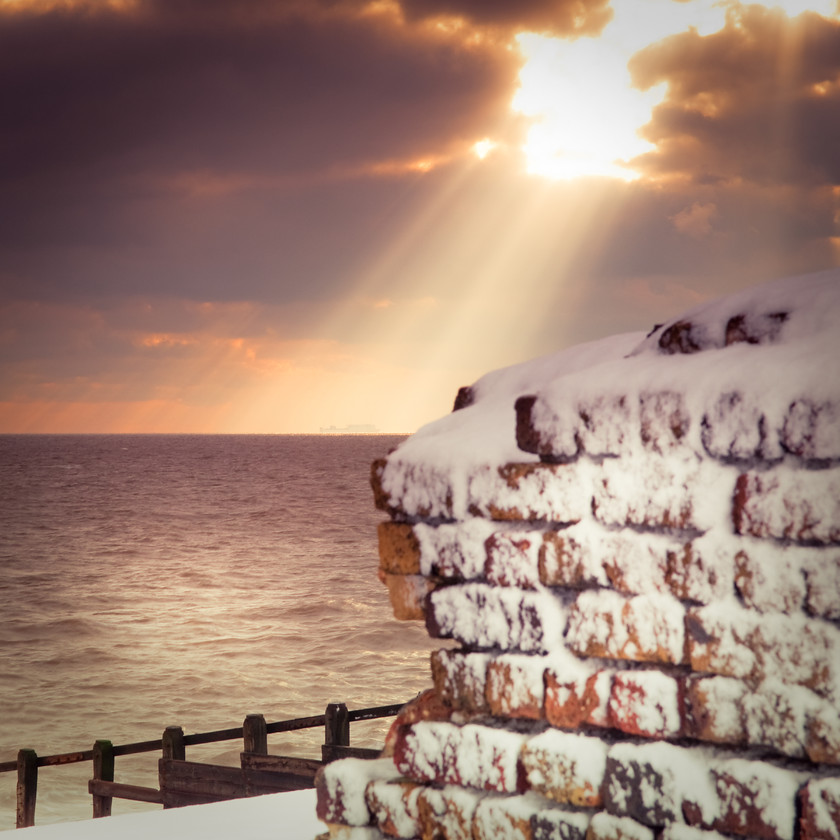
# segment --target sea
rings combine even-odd
[[[100,738],[116,745],[159,738],[166,725],[181,725],[187,734],[241,726],[246,714],[261,713],[270,721],[321,714],[329,702],[344,702],[351,709],[406,702],[431,684],[428,652],[442,645],[428,638],[422,623],[394,621],[386,591],[377,578],[377,525],[385,516],[374,508],[369,481],[371,462],[396,447],[405,436],[361,435],[0,435],[0,762],[14,760],[20,747],[45,755],[88,749]],[[90,818],[90,763],[40,768],[35,825]],[[157,753],[116,758],[116,781],[157,787]],[[268,736],[271,753],[319,757],[323,729]],[[236,765],[242,743],[232,741],[187,748],[187,759]],[[14,829],[16,772],[0,773],[0,830]],[[351,724],[351,746],[381,747],[389,720]],[[154,805],[114,800],[113,814],[155,809]]]

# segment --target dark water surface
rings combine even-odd
[[[384,516],[374,509],[368,480],[370,463],[404,439],[396,436],[0,436],[0,762],[15,758],[18,747],[31,747],[41,755],[87,748],[99,737],[117,744],[160,737],[164,725],[181,724],[187,733],[239,726],[247,713],[260,712],[270,721],[322,713],[327,702],[341,699],[351,708],[405,701],[430,684],[427,653],[435,647],[420,624],[393,621],[385,590],[377,581],[376,525]],[[89,764],[40,770],[36,824],[90,817]],[[117,758],[117,781],[156,786],[156,754]],[[269,737],[270,751],[315,756],[323,732]],[[14,828],[15,773],[0,774],[0,829]],[[228,742],[188,750],[187,758],[236,763],[241,744]],[[378,746],[388,723],[351,726],[351,744]],[[156,807],[114,800],[114,814]]]

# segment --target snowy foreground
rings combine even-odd
[[[125,840],[184,840],[191,837],[206,840],[311,840],[326,829],[324,824],[317,820],[315,813],[315,790],[308,790],[267,795],[203,805],[117,816],[21,829],[7,836],[16,840],[95,840],[102,838]]]

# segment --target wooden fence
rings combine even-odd
[[[34,826],[39,768],[91,761],[93,770],[87,789],[93,800],[93,817],[110,816],[113,798],[160,804],[165,808],[313,787],[315,773],[323,764],[342,757],[376,757],[379,750],[350,747],[350,722],[395,716],[403,704],[349,711],[344,703],[328,704],[323,715],[266,723],[264,715],[254,714],[246,716],[242,727],[185,735],[180,726],[167,726],[160,739],[115,746],[109,740],[97,740],[91,749],[41,757],[32,749],[19,749],[17,760],[0,763],[0,773],[17,771],[16,828]],[[319,727],[325,726],[325,737],[320,760],[268,754],[268,734]],[[156,751],[162,752],[158,764],[158,789],[114,782],[116,757]],[[186,761],[186,747],[243,738],[239,767]]]

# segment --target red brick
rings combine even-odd
[[[675,598],[665,595],[643,595],[627,598],[608,590],[583,592],[578,596],[570,614],[566,640],[570,649],[580,656],[621,659],[635,661],[680,664],[684,657],[684,608]]]
[[[608,711],[609,725],[629,734],[658,739],[678,736],[681,730],[680,697],[680,687],[676,678],[657,671],[618,671],[613,679]]]
[[[788,451],[805,459],[822,461],[840,458],[840,403],[833,401],[818,402],[802,399],[792,403],[785,419],[782,434],[783,444]]]
[[[368,784],[365,793],[366,803],[375,823],[382,833],[392,837],[403,838],[415,837],[420,832],[418,798],[422,787],[412,782],[396,781],[375,781]]]
[[[654,840],[654,832],[649,828],[627,817],[618,817],[601,811],[592,817],[586,836],[586,840]]]
[[[641,440],[644,447],[652,452],[662,455],[668,454],[685,444],[685,440],[691,426],[691,419],[681,393],[668,391],[644,393],[639,396],[640,430]]]
[[[729,759],[712,766],[711,773],[719,799],[719,816],[709,824],[703,820],[702,826],[726,833],[766,840],[793,840],[796,820],[796,802],[797,792],[804,780],[804,776],[762,762],[743,759]]]
[[[623,394],[613,395],[607,394],[582,399],[576,406],[578,422],[575,423],[575,437],[580,451],[594,457],[617,456],[625,454],[638,441],[639,431],[639,422],[634,410],[633,400],[629,395]]]
[[[840,717],[836,703],[823,700],[808,709],[806,725],[805,749],[809,759],[814,762],[840,765]]]
[[[578,811],[568,811],[558,808],[542,809],[533,816],[531,822],[533,834],[533,840],[585,840],[591,817],[590,813]]]
[[[703,539],[681,542],[659,534],[641,534],[629,530],[616,533],[605,533],[599,541],[603,555],[603,566],[612,589],[627,594],[669,593],[678,599],[706,603],[724,597],[732,591],[733,568],[731,557],[717,547],[713,540]]]
[[[561,531],[549,531],[545,533],[539,552],[539,579],[542,584],[549,586],[581,587],[596,584],[606,585],[607,579],[600,561],[591,544],[575,525]]]
[[[840,778],[827,778],[820,780],[810,780],[801,792],[800,840],[840,840]]]
[[[483,579],[486,560],[485,542],[499,526],[487,520],[474,518],[465,522],[447,523],[435,526],[419,522],[412,527],[419,546],[421,573],[446,579],[463,580]]]
[[[481,800],[476,809],[473,819],[473,840],[534,840],[530,820],[540,806],[534,796],[522,796],[504,797],[488,796]]]
[[[805,599],[805,581],[801,565],[802,557],[800,550],[768,544],[757,547],[753,545],[737,552],[735,556],[735,586],[745,605],[763,612],[782,612],[790,614],[801,610]]]
[[[528,740],[523,747],[521,759],[531,790],[559,803],[585,807],[600,807],[603,802],[601,791],[606,768],[607,744],[597,738],[561,732],[551,729]]]
[[[552,726],[564,729],[576,729],[586,723],[603,726],[607,726],[607,710],[613,675],[613,669],[594,670],[590,664],[580,662],[570,667],[548,668],[545,673],[545,692],[544,709],[545,717]]]
[[[422,840],[473,840],[472,823],[476,808],[485,795],[477,791],[473,791],[447,786],[440,790],[429,788],[422,790],[418,797],[418,806]]]
[[[386,738],[382,755],[392,757],[397,743],[404,728],[420,721],[449,721],[453,714],[453,710],[451,706],[445,703],[435,689],[426,689],[401,708],[390,725]]]
[[[490,662],[487,669],[486,690],[486,699],[492,714],[503,717],[524,718],[537,720],[543,717],[544,693],[544,671],[551,661],[551,657],[508,654],[497,657]]]
[[[740,709],[740,702],[749,689],[743,681],[722,676],[692,677],[685,682],[685,700],[684,723],[685,735],[704,741],[735,746],[742,746],[746,744],[747,738]]]
[[[772,459],[781,457],[782,453],[777,433],[769,428],[759,400],[756,396],[735,391],[722,394],[704,415],[701,424],[701,441],[706,451],[715,458],[735,461],[756,458]]]
[[[767,473],[749,472],[741,474],[738,478],[733,499],[733,520],[737,533],[762,538],[788,539],[798,542],[833,544],[840,544],[840,468],[821,470],[800,470],[778,467]]]
[[[425,620],[425,606],[427,595],[437,587],[436,581],[417,575],[388,574],[380,571],[380,579],[387,587],[394,617],[398,620]]]
[[[481,790],[512,794],[525,792],[526,786],[525,774],[519,759],[519,753],[524,742],[524,735],[474,724],[459,726],[443,722],[421,722],[401,730],[395,747],[394,761],[400,772],[412,781],[472,787]]]
[[[744,694],[739,704],[749,746],[768,747],[782,754],[798,758],[805,758],[806,726],[808,707],[818,699],[808,690],[799,686],[788,686],[774,681],[762,684],[755,690]]]
[[[456,710],[471,714],[489,711],[485,693],[487,669],[492,657],[484,653],[467,653],[445,649],[441,649],[431,653],[431,668],[435,689],[442,701]]]
[[[535,589],[540,583],[538,564],[539,551],[542,541],[542,532],[523,534],[498,532],[491,535],[485,543],[486,557],[485,576],[489,583],[499,586],[510,586],[525,589]]]
[[[735,484],[732,469],[710,461],[697,463],[695,458],[683,459],[650,456],[630,458],[607,459],[600,464],[593,485],[592,509],[597,520],[608,526],[623,526],[660,530],[698,532],[714,528],[726,510],[726,500],[731,497],[726,488]]]
[[[825,697],[836,698],[840,695],[840,631],[830,623],[797,615],[776,614],[764,617],[756,611],[739,608],[733,604],[719,604],[688,611],[686,618],[687,646],[692,670],[749,679],[756,683],[768,679],[804,686]]]
[[[566,623],[566,612],[560,601],[548,592],[532,592],[509,588],[470,583],[436,589],[428,598],[426,614],[428,632],[434,638],[453,638],[465,646],[535,653],[543,653],[561,643]]]
[[[315,780],[317,801],[316,810],[318,818],[324,822],[355,826],[365,826],[372,824],[372,816],[365,800],[365,790],[368,783],[377,780],[393,780],[400,776],[390,758],[371,760],[347,758],[326,765],[319,770]]]
[[[579,521],[589,513],[589,494],[586,489],[586,474],[573,465],[532,463],[510,463],[497,468],[488,466],[475,469],[468,478],[467,497],[467,509],[470,514],[500,521],[543,521],[568,524]]]
[[[806,609],[811,615],[837,621],[840,617],[840,552],[822,549],[809,549],[809,554],[803,563],[806,580]]]
[[[385,572],[391,574],[409,575],[420,574],[420,546],[414,534],[412,526],[408,524],[387,521],[379,523],[378,530],[378,543],[380,562],[380,568]]]
[[[688,812],[709,822],[718,816],[715,793],[708,767],[708,758],[703,750],[684,748],[662,742],[641,744],[623,743],[612,746],[608,752],[604,790],[605,806],[608,811],[617,816],[625,816],[651,827],[662,827],[674,822],[683,822],[684,813]]]

